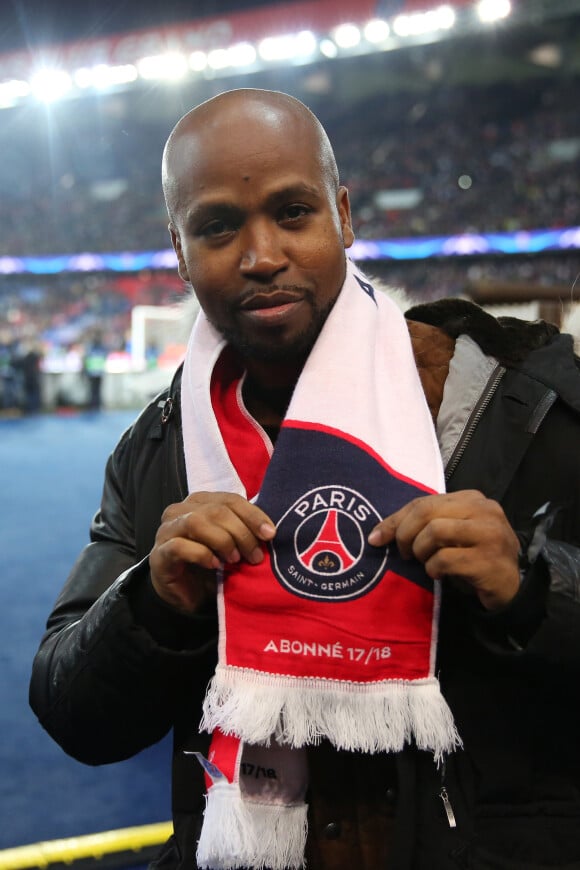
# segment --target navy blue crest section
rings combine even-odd
[[[420,488],[397,477],[359,446],[332,434],[315,429],[282,428],[257,503],[276,524],[277,534],[270,546],[272,567],[279,582],[289,591],[299,596],[332,602],[351,600],[367,593],[379,583],[386,570],[391,570],[432,591],[433,583],[417,560],[401,560],[395,545],[385,548],[370,547],[365,539],[380,520],[425,492]]]

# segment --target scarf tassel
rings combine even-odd
[[[334,688],[331,681],[315,679],[297,680],[219,666],[206,694],[201,729],[211,732],[219,728],[224,734],[234,734],[249,743],[269,745],[272,737],[279,743],[294,748],[315,744],[325,737],[338,749],[373,753],[401,751],[406,742],[413,740],[418,748],[430,750],[438,763],[446,753],[461,745],[451,712],[440,692],[438,681],[433,677],[415,681],[390,681],[370,685],[352,684],[345,689]]]
[[[197,862],[199,867],[215,870],[233,870],[245,866],[260,870],[298,870],[303,867],[307,830],[307,804],[301,804],[293,806],[261,803],[244,799],[238,784],[218,780],[208,791],[202,831],[197,850]]]

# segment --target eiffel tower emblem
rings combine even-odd
[[[329,510],[321,529],[312,543],[303,551],[299,555],[301,561],[308,569],[324,573],[335,574],[348,570],[356,563],[357,558],[350,553],[340,535],[338,528],[338,511],[334,510]]]

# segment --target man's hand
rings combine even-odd
[[[263,560],[262,542],[271,540],[275,534],[275,526],[262,510],[237,494],[201,492],[190,495],[181,503],[170,505],[164,512],[149,559],[152,583],[156,592],[165,602],[179,610],[192,613],[199,609],[206,600],[215,594],[216,569],[223,563],[235,563],[243,559],[256,565]]]
[[[477,595],[482,605],[490,610],[506,605],[515,595],[519,589],[518,539],[499,504],[474,489],[454,493],[419,497],[380,522],[369,535],[369,543],[374,546],[384,546],[395,540],[402,558],[409,558],[413,556],[423,563],[428,575],[434,579],[448,578],[468,585]]]

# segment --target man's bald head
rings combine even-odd
[[[300,101],[286,93],[256,89],[240,89],[223,93],[197,106],[181,118],[172,131],[165,146],[162,165],[162,181],[166,204],[171,222],[175,223],[181,204],[181,182],[186,172],[194,171],[203,154],[203,149],[211,148],[211,143],[226,141],[236,136],[241,140],[231,142],[234,147],[243,147],[242,136],[245,129],[262,127],[270,133],[277,133],[283,141],[290,138],[296,142],[296,147],[311,150],[319,163],[329,193],[335,196],[339,185],[338,171],[333,150],[323,126],[314,114]]]

